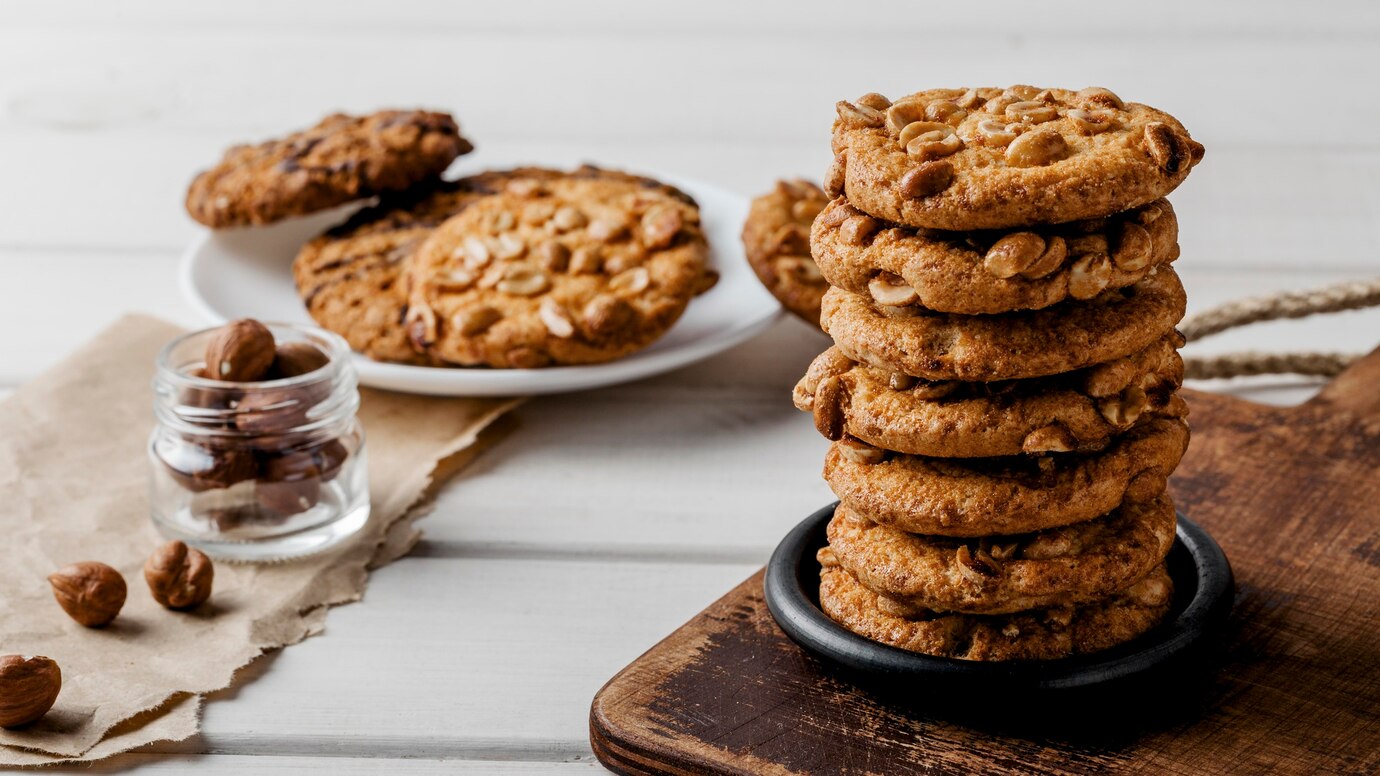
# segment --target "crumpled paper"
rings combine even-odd
[[[328,606],[360,600],[369,569],[403,556],[418,538],[409,511],[425,495],[439,462],[452,472],[487,425],[517,404],[517,400],[433,398],[362,389],[361,417],[369,451],[372,517],[358,536],[327,554],[269,566],[217,563],[214,592],[209,603],[187,613],[163,610],[149,595],[141,573],[145,558],[163,541],[149,520],[146,443],[153,425],[151,380],[156,352],[182,330],[150,317],[132,316],[121,319],[71,357],[0,402],[0,654],[43,654],[57,661],[63,673],[63,690],[45,719],[19,730],[0,730],[0,766],[46,765],[64,761],[98,759],[155,741],[184,739],[197,733],[202,694],[228,686],[237,670],[267,650],[292,644],[322,631]],[[63,565],[95,559],[119,569],[129,585],[129,598],[116,621],[103,629],[86,629],[70,619],[54,601],[46,576]]]

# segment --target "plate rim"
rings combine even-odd
[[[533,370],[419,366],[376,361],[356,352],[351,353],[362,386],[427,395],[462,397],[487,397],[560,394],[613,386],[657,376],[721,354],[761,334],[782,319],[786,312],[760,283],[756,288],[765,301],[761,315],[751,318],[737,318],[716,335],[695,339],[662,351],[644,349],[615,360],[599,364],[556,366]],[[199,290],[195,277],[198,268],[207,260],[208,246],[216,236],[216,231],[202,228],[181,253],[178,270],[178,289],[198,315],[217,325],[230,319],[216,310]],[[635,174],[651,176],[684,190],[700,202],[699,192],[712,192],[716,198],[734,203],[732,210],[746,212],[750,202],[748,197],[713,183],[674,174],[639,170]],[[738,261],[744,282],[757,279],[743,255],[742,245],[714,243],[711,248],[722,262]],[[363,204],[353,203],[335,209],[342,219]],[[684,319],[684,315],[662,337],[669,336]],[[526,386],[513,386],[513,381],[531,383]],[[302,217],[318,216],[322,213],[311,213]],[[553,168],[571,166],[547,164]]]
[[[771,555],[764,579],[764,598],[772,618],[791,640],[812,654],[861,678],[884,678],[892,681],[1001,682],[1004,688],[1043,691],[1080,690],[1135,679],[1192,653],[1208,635],[1223,627],[1231,610],[1235,589],[1233,573],[1224,552],[1205,530],[1179,512],[1174,546],[1169,554],[1186,553],[1196,575],[1193,595],[1176,615],[1135,640],[1102,652],[1047,661],[974,661],[926,655],[871,641],[844,628],[825,615],[804,588],[801,576],[819,577],[815,552],[826,543],[824,529],[838,505],[837,501],[807,516],[788,533]]]

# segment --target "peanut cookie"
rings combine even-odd
[[[408,267],[409,301],[406,327],[415,348],[450,364],[524,368],[606,362],[643,348],[666,332],[679,318],[691,298],[711,285],[715,275],[706,268],[707,248],[697,207],[687,195],[656,181],[589,168],[485,198],[440,226],[412,257]]]
[[[1113,439],[1099,452],[952,460],[890,453],[848,436],[833,444],[825,459],[824,478],[846,508],[877,523],[908,532],[959,537],[1023,533],[1089,520],[1112,511],[1124,503],[1144,502],[1164,493],[1168,477],[1180,460],[1189,442],[1189,429],[1182,420],[1158,417],[1137,425]]]
[[[1177,221],[1168,201],[1160,200],[1117,215],[1056,226],[1007,231],[958,233],[887,226],[839,199],[831,202],[814,222],[810,248],[827,283],[873,299],[876,304],[897,307],[918,306],[939,312],[978,314],[1045,308],[1067,299],[1089,300],[1106,290],[1125,287],[1141,280],[1155,268],[1178,258]]]
[[[841,504],[828,527],[828,541],[839,563],[865,587],[882,597],[883,609],[895,614],[923,614],[931,611],[976,614],[1003,614],[1064,604],[1080,605],[1111,597],[1144,576],[1163,561],[1174,541],[1176,517],[1170,498],[1162,492],[1151,501],[1128,504],[1103,517],[1029,534],[984,536],[980,539],[958,539],[908,533],[870,522]]]
[[[199,174],[191,183],[186,198],[186,210],[196,220],[212,228],[264,224],[388,192],[399,191],[440,175],[455,158],[472,150],[450,115],[436,112],[388,110],[364,116],[331,115],[309,129],[255,145],[239,145],[228,149],[218,165]]]
[[[1039,310],[975,316],[931,312],[915,307],[878,307],[868,298],[833,287],[824,296],[821,319],[824,330],[833,337],[838,348],[855,360],[930,380],[993,381],[1053,375],[1117,359],[1139,351],[1168,334],[1184,314],[1186,297],[1182,285],[1173,270],[1164,266],[1130,287],[1105,291],[1089,301],[1072,301]]]
[[[818,326],[821,299],[828,286],[810,254],[810,224],[829,200],[815,184],[803,180],[787,181],[778,181],[774,190],[753,200],[741,235],[748,261],[758,277],[768,290],[785,308],[813,325]]]
[[[1010,228],[1036,224],[1061,223],[1126,211],[1164,197],[1180,184],[1203,155],[1203,149],[1174,117],[1142,104],[1125,103],[1107,89],[1091,88],[1076,91],[1017,86],[1006,89],[935,89],[916,93],[892,102],[874,93],[853,102],[838,102],[833,138],[835,159],[824,188],[834,197],[845,193],[852,204],[875,217],[910,226],[959,231]]]
[[[821,551],[820,605],[824,612],[842,626],[863,637],[903,649],[941,657],[987,661],[1018,660],[1049,660],[1103,650],[1136,639],[1164,619],[1172,603],[1173,584],[1163,565],[1116,596],[1105,601],[1079,606],[1065,605],[1004,615],[928,614],[907,616],[883,612],[878,597],[830,559],[832,552],[827,548]]]
[[[1016,455],[1022,453],[1069,452],[1101,449],[1110,438],[1156,416],[1183,417],[1188,407],[1175,392],[1182,380],[1183,364],[1175,348],[1183,339],[1175,333],[1133,355],[1079,371],[1051,377],[993,383],[929,382],[852,361],[836,347],[818,356],[792,392],[798,409],[812,413],[820,433],[833,441],[849,436],[885,450],[942,458],[968,458]]]
[[[404,192],[384,196],[378,204],[363,209],[302,247],[292,267],[297,290],[316,323],[344,337],[354,350],[379,361],[429,365],[442,365],[413,349],[403,324],[408,294],[401,273],[408,259],[437,226],[483,197],[500,192],[511,181],[552,178],[564,173],[536,168],[521,168],[516,170],[488,172],[452,181],[436,180]]]

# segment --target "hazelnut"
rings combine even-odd
[[[316,371],[328,363],[328,358],[321,350],[311,343],[299,341],[281,344],[277,346],[271,374],[278,378],[290,378]]]
[[[18,655],[0,656],[0,727],[13,728],[33,722],[41,718],[53,705],[61,689],[61,671],[56,662],[47,657],[40,656],[26,657]]]
[[[127,594],[126,582],[118,571],[102,562],[86,561],[70,564],[48,576],[57,603],[76,621],[85,627],[101,627],[108,624],[116,618],[125,602]]]
[[[178,540],[173,540],[163,545],[150,556],[144,567],[145,579],[155,600],[164,607],[171,609],[188,609],[199,605],[210,598],[214,573],[214,567],[206,555]]]
[[[275,515],[284,517],[304,512],[316,505],[320,498],[320,480],[315,478],[293,481],[267,482],[256,482],[255,491],[256,501],[261,508]]]
[[[223,381],[246,382],[262,379],[272,366],[276,355],[276,350],[273,335],[263,324],[251,319],[240,319],[227,324],[216,330],[208,341],[205,353],[206,368],[212,378]]]

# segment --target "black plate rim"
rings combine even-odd
[[[1178,615],[1136,640],[1104,652],[1049,661],[982,662],[929,656],[867,640],[836,624],[816,604],[802,582],[802,578],[818,579],[817,550],[825,545],[824,531],[838,501],[811,514],[788,533],[770,557],[764,580],[764,598],[775,621],[790,638],[811,653],[863,676],[893,680],[965,680],[983,683],[999,680],[1006,689],[1065,690],[1084,688],[1130,679],[1154,670],[1190,652],[1199,642],[1224,624],[1234,598],[1234,580],[1229,562],[1218,544],[1203,529],[1179,512],[1173,555],[1186,553],[1196,574],[1196,590]],[[1175,577],[1176,587],[1188,581]]]

